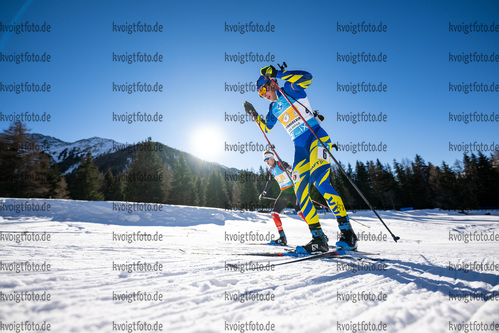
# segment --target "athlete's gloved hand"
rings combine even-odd
[[[263,196],[265,196],[267,192],[265,191],[263,191],[259,196],[259,198],[258,198],[260,202],[262,200]]]
[[[255,109],[252,104],[246,101],[246,102],[243,103],[244,109],[245,107],[245,112],[255,117],[257,116],[257,113]]]
[[[268,77],[276,78],[278,72],[276,68],[271,65],[269,66],[263,67],[261,70],[261,74]]]

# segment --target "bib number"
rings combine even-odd
[[[327,150],[323,147],[318,147],[318,159],[320,159],[324,160],[329,163],[330,161],[330,157]]]

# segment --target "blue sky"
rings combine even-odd
[[[51,122],[27,122],[31,131],[53,136],[70,142],[95,136],[109,138],[124,143],[139,142],[148,137],[173,147],[230,167],[259,169],[263,164],[260,151],[240,153],[226,150],[226,144],[267,143],[254,122],[243,123],[226,121],[226,115],[243,115],[243,101],[251,101],[261,115],[267,113],[268,103],[256,94],[226,91],[226,85],[253,82],[258,78],[261,67],[286,61],[289,69],[306,70],[313,74],[314,80],[307,91],[312,107],[326,116],[323,126],[335,143],[354,145],[361,143],[386,146],[386,151],[372,152],[337,151],[333,155],[344,164],[378,159],[388,164],[420,154],[427,162],[440,165],[443,161],[452,164],[463,156],[463,144],[486,145],[499,144],[499,122],[457,122],[449,120],[449,112],[454,116],[470,113],[499,115],[499,92],[449,92],[449,85],[473,82],[499,85],[499,62],[449,62],[449,52],[454,56],[476,52],[484,55],[499,54],[499,32],[451,32],[448,26],[467,24],[499,25],[499,4],[494,1],[471,2],[467,1],[357,1],[349,2],[315,1],[275,1],[271,3],[224,1],[39,1],[0,1],[0,20],[3,27],[27,22],[38,25],[51,24],[51,32],[11,33],[0,30],[0,51],[5,56],[23,53],[51,54],[51,63],[12,63],[3,58],[0,62],[0,81],[5,85],[22,82],[49,83],[52,89],[50,93],[16,93],[0,91],[0,112],[4,115],[24,113],[51,114]],[[278,123],[268,136],[283,159],[291,163],[293,158],[292,141]],[[163,63],[113,63],[113,53],[118,54],[141,52],[163,55]],[[337,91],[338,84],[384,82],[388,92],[355,94]],[[133,93],[113,92],[113,84],[140,82],[163,84],[163,92]],[[363,63],[339,62],[337,56],[351,53],[386,54],[386,63]],[[138,113],[162,114],[163,122],[127,123],[113,121],[113,115]],[[113,24],[138,23],[162,24],[163,32],[113,32]],[[248,32],[243,34],[225,31],[225,24],[251,23],[275,26],[275,32]],[[243,64],[225,61],[225,55],[236,55],[250,52],[275,56],[275,62],[248,62]],[[360,113],[386,114],[387,122],[340,122],[337,116]],[[338,31],[338,26],[362,23],[386,26],[386,32],[364,32],[356,34]],[[2,130],[10,125],[3,120],[0,124]]]

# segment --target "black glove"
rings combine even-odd
[[[263,75],[269,77],[276,78],[278,72],[275,67],[274,68],[271,64],[270,66],[263,67],[261,70],[261,75]]]
[[[245,107],[245,112],[255,117],[257,116],[257,113],[252,104],[246,101],[246,102],[243,103],[244,109]]]
[[[262,200],[263,196],[265,196],[267,192],[265,191],[263,191],[259,196],[259,198],[258,198],[260,202]]]

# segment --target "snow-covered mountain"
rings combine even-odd
[[[126,170],[132,161],[136,154],[137,149],[133,149],[141,143],[126,144],[110,139],[95,137],[87,139],[83,139],[73,142],[66,142],[53,137],[37,133],[34,133],[29,136],[36,140],[44,152],[51,156],[54,162],[58,163],[60,171],[64,174],[68,174],[78,167],[81,159],[90,151],[95,161],[94,163],[104,172],[109,168],[116,172]],[[221,168],[231,173],[239,173],[237,169],[229,168],[213,162],[204,161],[188,153],[183,153],[187,163],[191,168],[192,172],[199,175],[207,175],[215,167]],[[182,152],[176,149],[160,143],[156,143],[162,148],[158,150],[161,158],[167,163],[171,169]]]
[[[66,173],[70,172],[77,167],[81,158],[83,158],[90,150],[94,158],[118,151],[118,150],[125,145],[114,140],[97,137],[93,137],[88,139],[84,139],[73,142],[66,142],[53,137],[37,133],[34,133],[29,136],[33,139],[37,140],[38,144],[42,147],[44,152],[51,156],[55,163],[63,163],[66,161],[70,161],[64,171]]]
[[[247,256],[256,252],[278,252],[284,249],[256,244],[278,234],[271,215],[211,208],[116,202],[92,202],[65,200],[0,198],[0,269],[0,322],[8,330],[18,324],[38,325],[38,332],[47,331],[40,325],[50,325],[50,332],[185,332],[196,333],[241,332],[378,332],[403,333],[494,332],[499,322],[499,217],[497,211],[477,212],[468,215],[436,210],[408,211],[379,211],[381,216],[400,240],[395,244],[376,218],[368,210],[350,213],[360,239],[359,250],[380,253],[374,257],[383,261],[339,259],[320,259],[278,266],[290,258]],[[305,223],[296,215],[281,215],[289,244],[302,245],[310,239],[310,233]],[[333,214],[320,214],[323,229],[333,244],[338,229]]]

